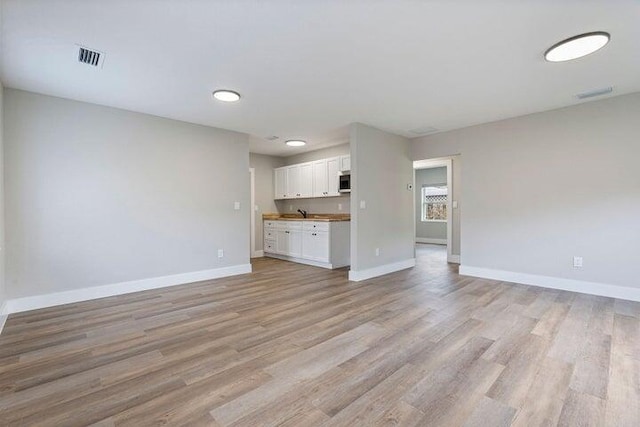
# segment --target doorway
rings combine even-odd
[[[460,263],[459,250],[454,253],[454,215],[457,215],[458,201],[453,198],[459,196],[454,193],[453,168],[453,158],[445,158],[441,159],[414,161],[414,212],[414,233],[417,245],[429,245],[429,252],[435,254],[439,252],[443,255],[435,259],[443,258],[449,263]],[[444,254],[446,246],[446,258]]]

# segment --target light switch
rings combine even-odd
[[[366,208],[366,204],[365,200],[361,200],[360,203],[360,209],[364,209]]]
[[[455,199],[452,203],[452,205],[453,209],[457,209],[458,207],[458,201],[455,201]]]
[[[341,211],[342,211],[342,205],[340,202],[338,205],[338,210]]]
[[[238,201],[234,202],[234,210],[240,210],[240,202],[236,202]]]

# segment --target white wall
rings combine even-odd
[[[351,212],[352,216],[351,239],[351,277],[357,278],[369,275],[363,271],[375,269],[371,274],[378,274],[384,267],[400,263],[408,263],[415,258],[414,243],[414,210],[413,191],[407,189],[407,184],[412,184],[414,179],[413,163],[411,157],[411,145],[408,139],[382,131],[366,125],[356,123],[351,125],[351,161],[352,175]],[[380,248],[380,256],[375,256],[375,248]],[[365,202],[365,209],[360,208],[361,201]]]
[[[255,213],[255,231],[256,235],[255,250],[258,251],[263,250],[263,224],[262,215],[266,213],[277,213],[278,209],[274,200],[274,169],[284,165],[284,159],[280,157],[250,153],[250,167],[255,168],[255,201],[258,209]]]
[[[5,244],[5,209],[4,186],[4,121],[3,106],[4,90],[2,85],[0,82],[0,332],[4,323],[3,312],[3,305],[6,300],[5,269],[5,255],[6,251]]]
[[[413,159],[442,157],[460,153],[465,162],[462,180],[462,237],[461,260],[463,266],[634,288],[640,288],[637,259],[640,248],[640,177],[637,164],[640,157],[640,93],[580,104],[570,107],[476,126],[413,140]],[[573,255],[584,257],[584,267],[578,270],[572,266]]]
[[[7,292],[9,298],[14,298],[246,264],[249,260],[249,209],[250,199],[248,137],[244,134],[185,123],[137,113],[14,90],[5,89],[6,258]],[[218,248],[224,249],[224,258],[217,258]],[[241,202],[241,210],[234,210],[234,201]]]
[[[440,240],[446,241],[447,237],[447,222],[442,222],[422,221],[422,186],[429,186],[447,184],[447,166],[425,169],[420,169],[415,171],[415,192],[416,198],[415,205],[416,227],[416,237],[421,239]]]
[[[350,144],[348,143],[338,145],[329,147],[322,149],[302,153],[285,157],[285,165],[289,165],[303,163],[322,159],[346,155],[350,155]]]

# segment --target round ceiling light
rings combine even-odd
[[[546,51],[544,56],[547,61],[552,62],[561,62],[576,59],[590,54],[604,47],[610,41],[610,34],[605,32],[591,32],[572,37],[555,44]]]
[[[235,102],[239,100],[240,98],[240,94],[234,91],[228,90],[217,90],[213,92],[213,97],[216,99],[220,101],[227,102]]]
[[[298,147],[306,145],[306,141],[300,140],[288,140],[285,142],[287,146]]]

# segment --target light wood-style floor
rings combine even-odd
[[[270,259],[256,259],[253,274],[11,315],[0,338],[0,425],[50,426],[111,425],[314,426],[363,426],[386,425],[419,426],[598,426],[640,426],[640,304],[631,302],[459,276],[456,267],[446,265],[444,248],[419,244],[418,267],[365,282],[348,283],[346,270],[331,271]]]

